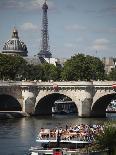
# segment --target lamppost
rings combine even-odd
[[[116,58],[113,58],[114,66],[115,69],[116,67]]]

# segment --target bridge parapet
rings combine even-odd
[[[116,83],[116,81],[93,81],[93,86],[96,87],[112,87],[113,84]]]
[[[77,81],[65,82],[59,82],[55,81],[57,82],[37,82],[37,85],[40,86],[54,86],[52,85],[56,84],[60,86],[85,86],[83,85],[88,86],[92,85],[92,82],[81,81]]]
[[[37,83],[38,89],[42,90],[40,89],[47,90],[56,90],[53,88],[57,87],[57,90],[67,90],[72,89],[70,90],[74,89],[72,90],[76,89],[74,90],[79,89],[85,89],[89,87],[92,87],[92,82],[87,82],[83,81],[79,82],[81,81],[75,82],[77,81],[74,81],[70,82],[44,82],[38,83],[40,82]]]
[[[0,81],[0,86],[20,86],[22,84],[21,81]]]
[[[63,82],[65,81],[59,82],[60,81],[52,82],[46,82],[30,81],[0,81],[0,86],[13,86],[18,85],[27,86],[34,85],[47,87],[48,86],[53,86],[55,84],[59,85],[57,86],[62,86],[62,87],[64,86],[69,87],[73,86],[71,87],[78,86],[76,87],[81,87],[85,86],[84,87],[93,85],[94,87],[98,87],[102,86],[100,87],[105,87],[109,86],[112,87],[112,85],[116,83],[116,81],[89,81],[91,82],[83,81],[73,81]]]
[[[35,81],[22,81],[21,84],[23,86],[33,86],[37,85],[37,82]]]

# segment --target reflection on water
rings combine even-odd
[[[116,113],[106,113],[106,118],[107,116],[108,120],[116,120]]]
[[[29,148],[32,146],[33,146],[37,145],[35,141],[39,130],[41,127],[48,128],[53,128],[57,126],[60,126],[65,127],[66,123],[68,125],[85,124],[103,124],[103,123],[108,121],[109,120],[115,120],[116,122],[116,114],[112,113],[114,114],[110,115],[112,114],[108,114],[108,118],[78,118],[75,116],[66,116],[60,117],[62,116],[54,117],[36,117],[28,118],[14,119],[4,120],[0,120],[0,155],[23,155],[27,153]]]

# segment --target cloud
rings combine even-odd
[[[67,30],[80,31],[86,30],[86,27],[78,25],[79,24],[75,24],[73,25],[68,25],[64,28]]]
[[[37,25],[34,25],[34,24],[30,22],[27,22],[23,24],[19,27],[23,30],[26,31],[32,30],[35,31],[39,29]]]
[[[109,40],[104,38],[99,38],[101,39],[96,39],[93,43],[92,49],[93,48],[95,50],[107,50],[108,49],[108,45],[110,41]]]

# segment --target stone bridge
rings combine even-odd
[[[1,80],[0,85],[0,111],[10,111],[8,110],[22,111],[30,114],[39,115],[48,115],[52,113],[52,107],[56,99],[57,100],[61,98],[61,97],[65,96],[69,98],[73,101],[74,101],[78,112],[78,116],[83,117],[104,117],[106,114],[106,109],[108,105],[112,99],[116,99],[116,94],[112,87],[113,84],[116,84],[116,81],[94,81],[90,82],[82,81],[60,82],[39,82],[35,81],[31,82],[24,81],[20,82],[2,82]]]

